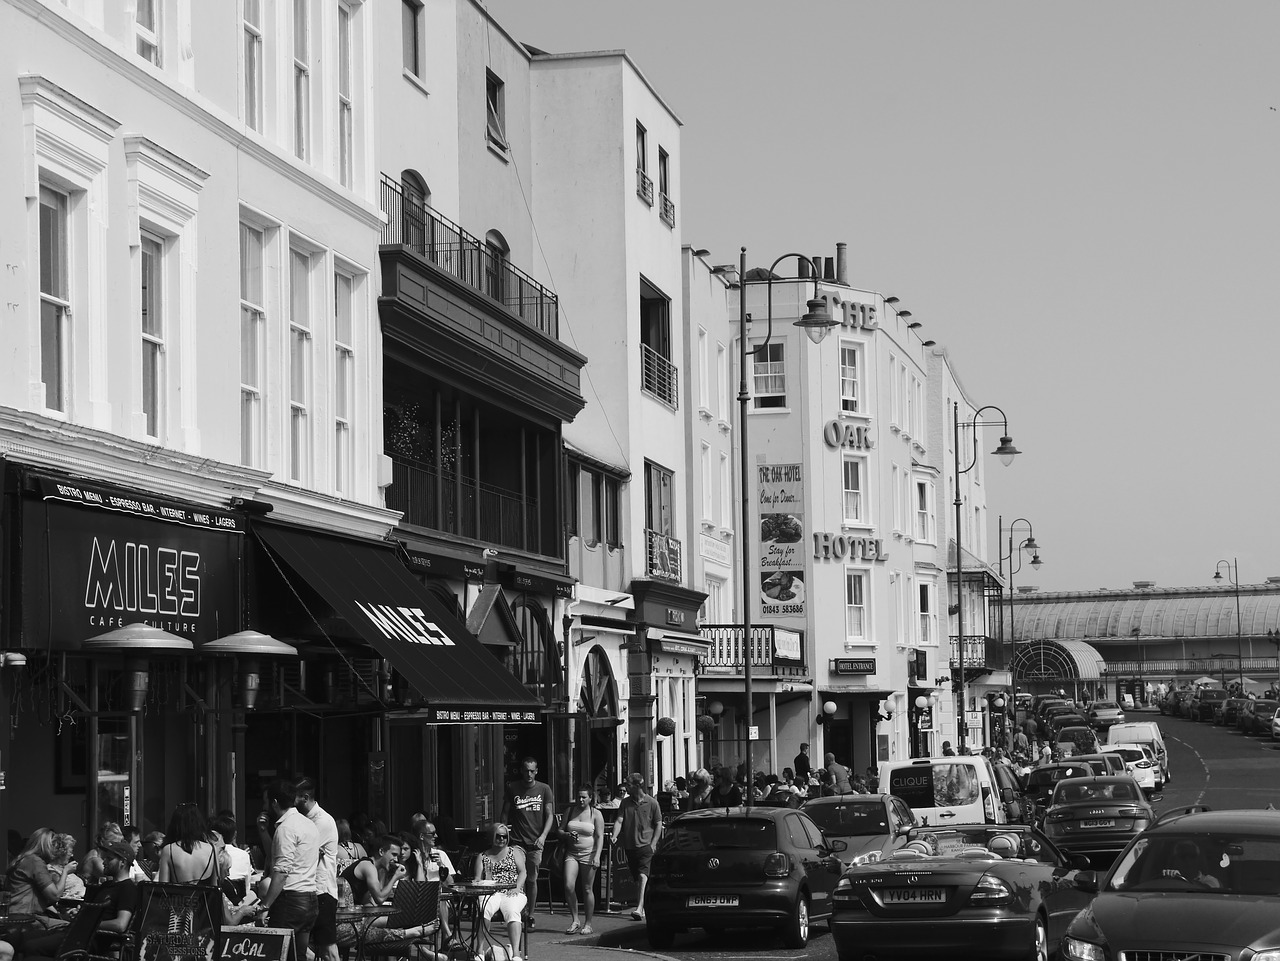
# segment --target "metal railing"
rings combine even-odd
[[[675,203],[664,193],[660,195],[660,213],[661,219],[671,227],[675,227]]]
[[[637,195],[641,197],[648,205],[652,206],[654,201],[654,191],[652,179],[643,168],[637,167]]]
[[[682,565],[681,542],[671,536],[652,530],[645,530],[646,539],[647,573],[656,578],[677,582],[682,581]]]
[[[647,345],[642,345],[642,389],[674,409],[678,409],[678,370],[672,362]]]
[[[452,533],[523,550],[540,551],[538,500],[531,498],[521,498],[520,494],[462,476],[460,480],[453,472],[439,469],[433,465],[392,454],[393,478],[386,494],[387,509],[403,511],[406,523],[446,533]]]
[[[742,625],[704,625],[699,630],[700,637],[711,642],[709,652],[698,660],[699,674],[737,675],[742,673],[746,657],[750,657],[751,667],[764,669],[764,674],[804,676],[807,672],[804,660],[803,638],[795,636],[798,632],[782,630],[772,625],[757,625],[752,627],[749,639],[745,643]],[[790,646],[796,646],[798,657],[783,657]]]
[[[420,201],[404,195],[402,185],[384,174],[381,187],[381,205],[388,218],[382,229],[381,244],[386,245],[403,245],[469,286],[489,296],[526,324],[549,336],[558,338],[558,297],[501,256],[491,252],[485,243]]]
[[[1004,667],[1004,648],[998,639],[979,635],[964,635],[964,668],[986,667],[999,669]],[[950,643],[949,666],[955,668],[960,667],[958,637],[952,634],[949,638]]]

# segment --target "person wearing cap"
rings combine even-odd
[[[132,848],[122,839],[100,843],[97,849],[102,860],[104,881],[90,898],[90,902],[108,904],[98,924],[98,932],[122,936],[127,930],[138,904],[139,896],[137,884],[129,877],[135,858]],[[65,926],[52,931],[37,929],[27,937],[17,931],[0,942],[0,961],[10,961],[16,951],[21,953],[24,961],[47,961],[56,957],[68,931]]]
[[[799,746],[799,752],[793,760],[792,769],[797,780],[803,781],[808,777],[812,770],[811,762],[809,756],[810,743],[806,742],[801,742]]]

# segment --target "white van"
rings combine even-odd
[[[988,760],[980,755],[908,759],[882,762],[879,768],[879,788],[882,792],[895,795],[905,801],[922,824],[945,826],[951,824],[1006,823],[1005,803]]]
[[[1129,722],[1113,725],[1107,732],[1107,744],[1138,743],[1148,745],[1158,762],[1160,775],[1158,789],[1162,789],[1171,779],[1169,772],[1167,749],[1158,724],[1153,721]]]

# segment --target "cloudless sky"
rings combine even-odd
[[[1016,582],[1051,590],[1090,590],[1152,579],[1162,586],[1207,585],[1219,559],[1238,557],[1242,583],[1280,574],[1278,258],[1280,243],[1280,2],[1252,2],[858,2],[851,0],[489,0],[488,9],[515,38],[551,52],[625,48],[682,120],[680,216],[684,243],[710,248],[712,263],[735,262],[743,244],[753,266],[790,251],[833,256],[836,241],[848,241],[852,284],[899,296],[925,336],[946,347],[973,402],[1003,407],[1021,455],[1007,471],[990,461],[988,503],[993,516],[1031,520],[1045,563],[1038,573],[1025,564]]]

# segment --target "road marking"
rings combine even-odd
[[[1197,805],[1201,804],[1208,788],[1211,776],[1208,767],[1203,758],[1195,748],[1183,740],[1168,734],[1168,739],[1176,742],[1182,745],[1190,751],[1201,765],[1205,772],[1204,784],[1199,794],[1193,803]]]

